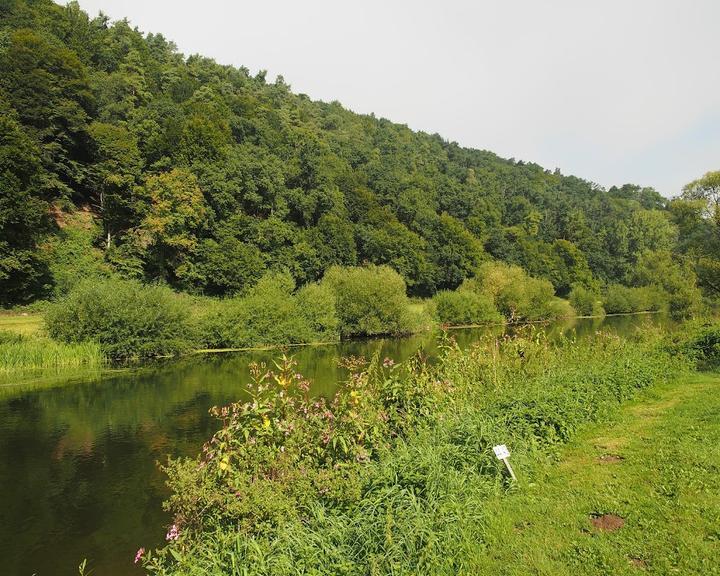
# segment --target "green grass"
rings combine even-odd
[[[320,410],[319,420],[303,420],[304,410],[273,411],[276,399],[246,409],[274,415],[261,424],[251,411],[231,420],[213,441],[219,452],[199,467],[197,461],[175,462],[169,470],[173,494],[169,505],[184,536],[182,541],[154,554],[146,564],[151,573],[165,576],[220,574],[267,576],[311,574],[344,576],[503,574],[502,561],[495,564],[492,545],[504,543],[524,521],[509,520],[509,533],[499,537],[493,521],[513,498],[529,494],[544,496],[544,466],[572,440],[592,426],[613,421],[621,407],[642,392],[688,371],[686,358],[673,356],[659,334],[649,331],[638,341],[603,335],[587,341],[546,341],[529,328],[523,335],[497,340],[490,338],[466,350],[441,342],[442,354],[434,364],[410,364],[386,371],[378,365],[349,380],[348,386],[358,386],[340,396],[352,404],[351,412]],[[493,444],[507,443],[524,484],[511,488],[492,452]],[[361,451],[334,454],[336,438],[340,447],[362,445]],[[285,434],[266,435],[274,423]],[[247,437],[253,436],[253,450],[245,450]],[[513,574],[527,574],[523,562]],[[532,477],[534,488],[524,479]],[[525,503],[516,506],[522,514]]]
[[[487,503],[482,524],[483,541],[472,572],[477,574],[561,576],[643,574],[720,574],[720,377],[715,375],[694,375],[646,391],[608,422],[592,426],[562,451],[559,463],[544,463],[527,470],[516,468],[521,480],[512,493],[496,496]],[[612,532],[601,532],[590,523],[592,514],[614,513],[625,519],[624,527]],[[608,454],[621,456],[623,460],[612,464],[599,459]]]
[[[14,341],[0,342],[0,375],[15,375],[30,371],[87,368],[94,369],[104,365],[105,359],[98,344],[92,343],[66,344],[39,337],[24,337]]]
[[[66,344],[44,337],[44,322],[42,314],[34,314],[0,314],[0,375],[3,379],[19,377],[42,370],[49,371],[72,369],[96,369],[105,365],[105,357],[97,343]]]
[[[29,336],[39,334],[43,328],[43,316],[40,314],[0,314],[0,331],[6,331],[16,333],[25,336]]]

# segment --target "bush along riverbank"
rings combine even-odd
[[[44,305],[44,333],[52,339],[54,349],[71,352],[67,346],[98,346],[100,357],[118,360],[173,356],[200,350],[236,349],[332,342],[360,337],[403,336],[438,326],[461,326],[548,321],[582,315],[604,315],[606,306],[610,312],[666,311],[677,317],[695,313],[698,309],[693,300],[677,296],[670,307],[662,291],[643,288],[610,287],[606,295],[578,284],[569,293],[570,302],[556,296],[549,281],[529,276],[522,268],[497,262],[485,262],[454,291],[440,291],[432,299],[410,301],[404,279],[388,266],[330,267],[322,280],[298,287],[290,274],[281,272],[267,273],[254,285],[233,297],[222,299],[176,293],[167,287],[114,278],[88,279],[78,282],[67,295]],[[16,359],[10,361],[8,354],[0,355],[0,363],[5,371],[36,367],[40,363],[21,359],[34,357],[33,347],[38,343],[33,339],[14,344],[29,347],[25,355],[14,353]]]
[[[320,282],[307,284],[298,288],[288,273],[268,273],[247,290],[231,298],[217,299],[177,294],[168,288],[129,280],[110,279],[81,281],[67,296],[48,306],[45,316],[46,331],[53,339],[69,344],[93,342],[110,358],[122,359],[177,355],[199,349],[231,349],[340,341],[357,337],[400,336],[414,333],[441,323],[448,325],[502,323],[507,319],[515,321],[551,319],[575,314],[568,303],[555,297],[549,282],[528,277],[520,268],[495,264],[483,266],[477,279],[466,282],[457,292],[442,292],[433,300],[418,305],[408,298],[405,282],[399,274],[387,266],[331,267]]]
[[[252,400],[212,410],[223,424],[196,459],[171,460],[166,468],[172,495],[165,505],[174,517],[165,548],[150,552],[139,550],[138,558],[152,575],[186,574],[280,575],[303,574],[473,574],[474,559],[484,538],[482,519],[486,498],[507,489],[509,482],[491,448],[500,442],[510,446],[519,473],[532,461],[549,455],[586,423],[601,420],[640,390],[688,370],[712,337],[705,333],[694,344],[692,339],[672,343],[650,329],[632,340],[602,334],[591,340],[550,342],[530,327],[514,338],[488,339],[463,352],[448,339],[437,362],[429,365],[418,356],[398,366],[390,359],[347,359],[350,376],[333,399],[309,398],[307,381],[295,371],[293,360],[284,357],[276,366],[253,366]]]

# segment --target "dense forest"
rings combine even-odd
[[[688,185],[681,197],[671,202],[652,189],[629,184],[607,190],[582,179],[474,149],[382,119],[345,110],[338,102],[323,103],[293,92],[280,76],[276,81],[199,56],[184,57],[163,35],[141,33],[126,21],[112,22],[104,15],[91,19],[75,2],[63,7],[48,0],[0,0],[0,306],[10,306],[63,295],[84,277],[119,277],[164,283],[186,293],[223,296],[248,291],[267,271],[289,273],[298,287],[321,278],[330,266],[387,265],[402,275],[411,296],[425,296],[457,288],[489,260],[520,266],[530,275],[550,280],[557,296],[567,297],[573,289],[600,294],[618,287],[654,287],[669,298],[671,308],[690,309],[699,299],[698,285],[708,297],[720,290],[720,219],[716,210],[720,181],[716,173]]]

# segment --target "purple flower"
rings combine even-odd
[[[137,564],[142,558],[145,553],[145,551],[144,547],[140,547],[142,548],[139,548],[135,556],[134,563]]]
[[[169,541],[174,541],[178,539],[179,537],[179,532],[178,528],[176,524],[173,524],[168,531],[166,535],[166,540]]]

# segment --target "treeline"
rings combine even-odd
[[[198,56],[183,57],[161,34],[142,34],[124,21],[111,23],[105,15],[90,19],[74,2],[62,7],[48,0],[5,0],[0,6],[0,300],[2,307],[65,294],[82,276],[113,276],[162,283],[191,294],[226,296],[244,292],[268,273],[288,273],[297,287],[316,282],[333,266],[387,265],[402,275],[411,296],[427,296],[462,285],[484,262],[499,260],[549,282],[556,296],[567,297],[576,286],[599,293],[611,284],[644,287],[651,278],[638,272],[641,263],[659,263],[650,274],[661,278],[682,276],[690,290],[697,276],[709,295],[719,287],[718,222],[711,217],[712,184],[694,183],[683,200],[670,203],[652,189],[628,185],[606,191],[590,182],[452,143],[376,117],[351,113],[336,102],[322,103],[291,92],[288,85]]]

